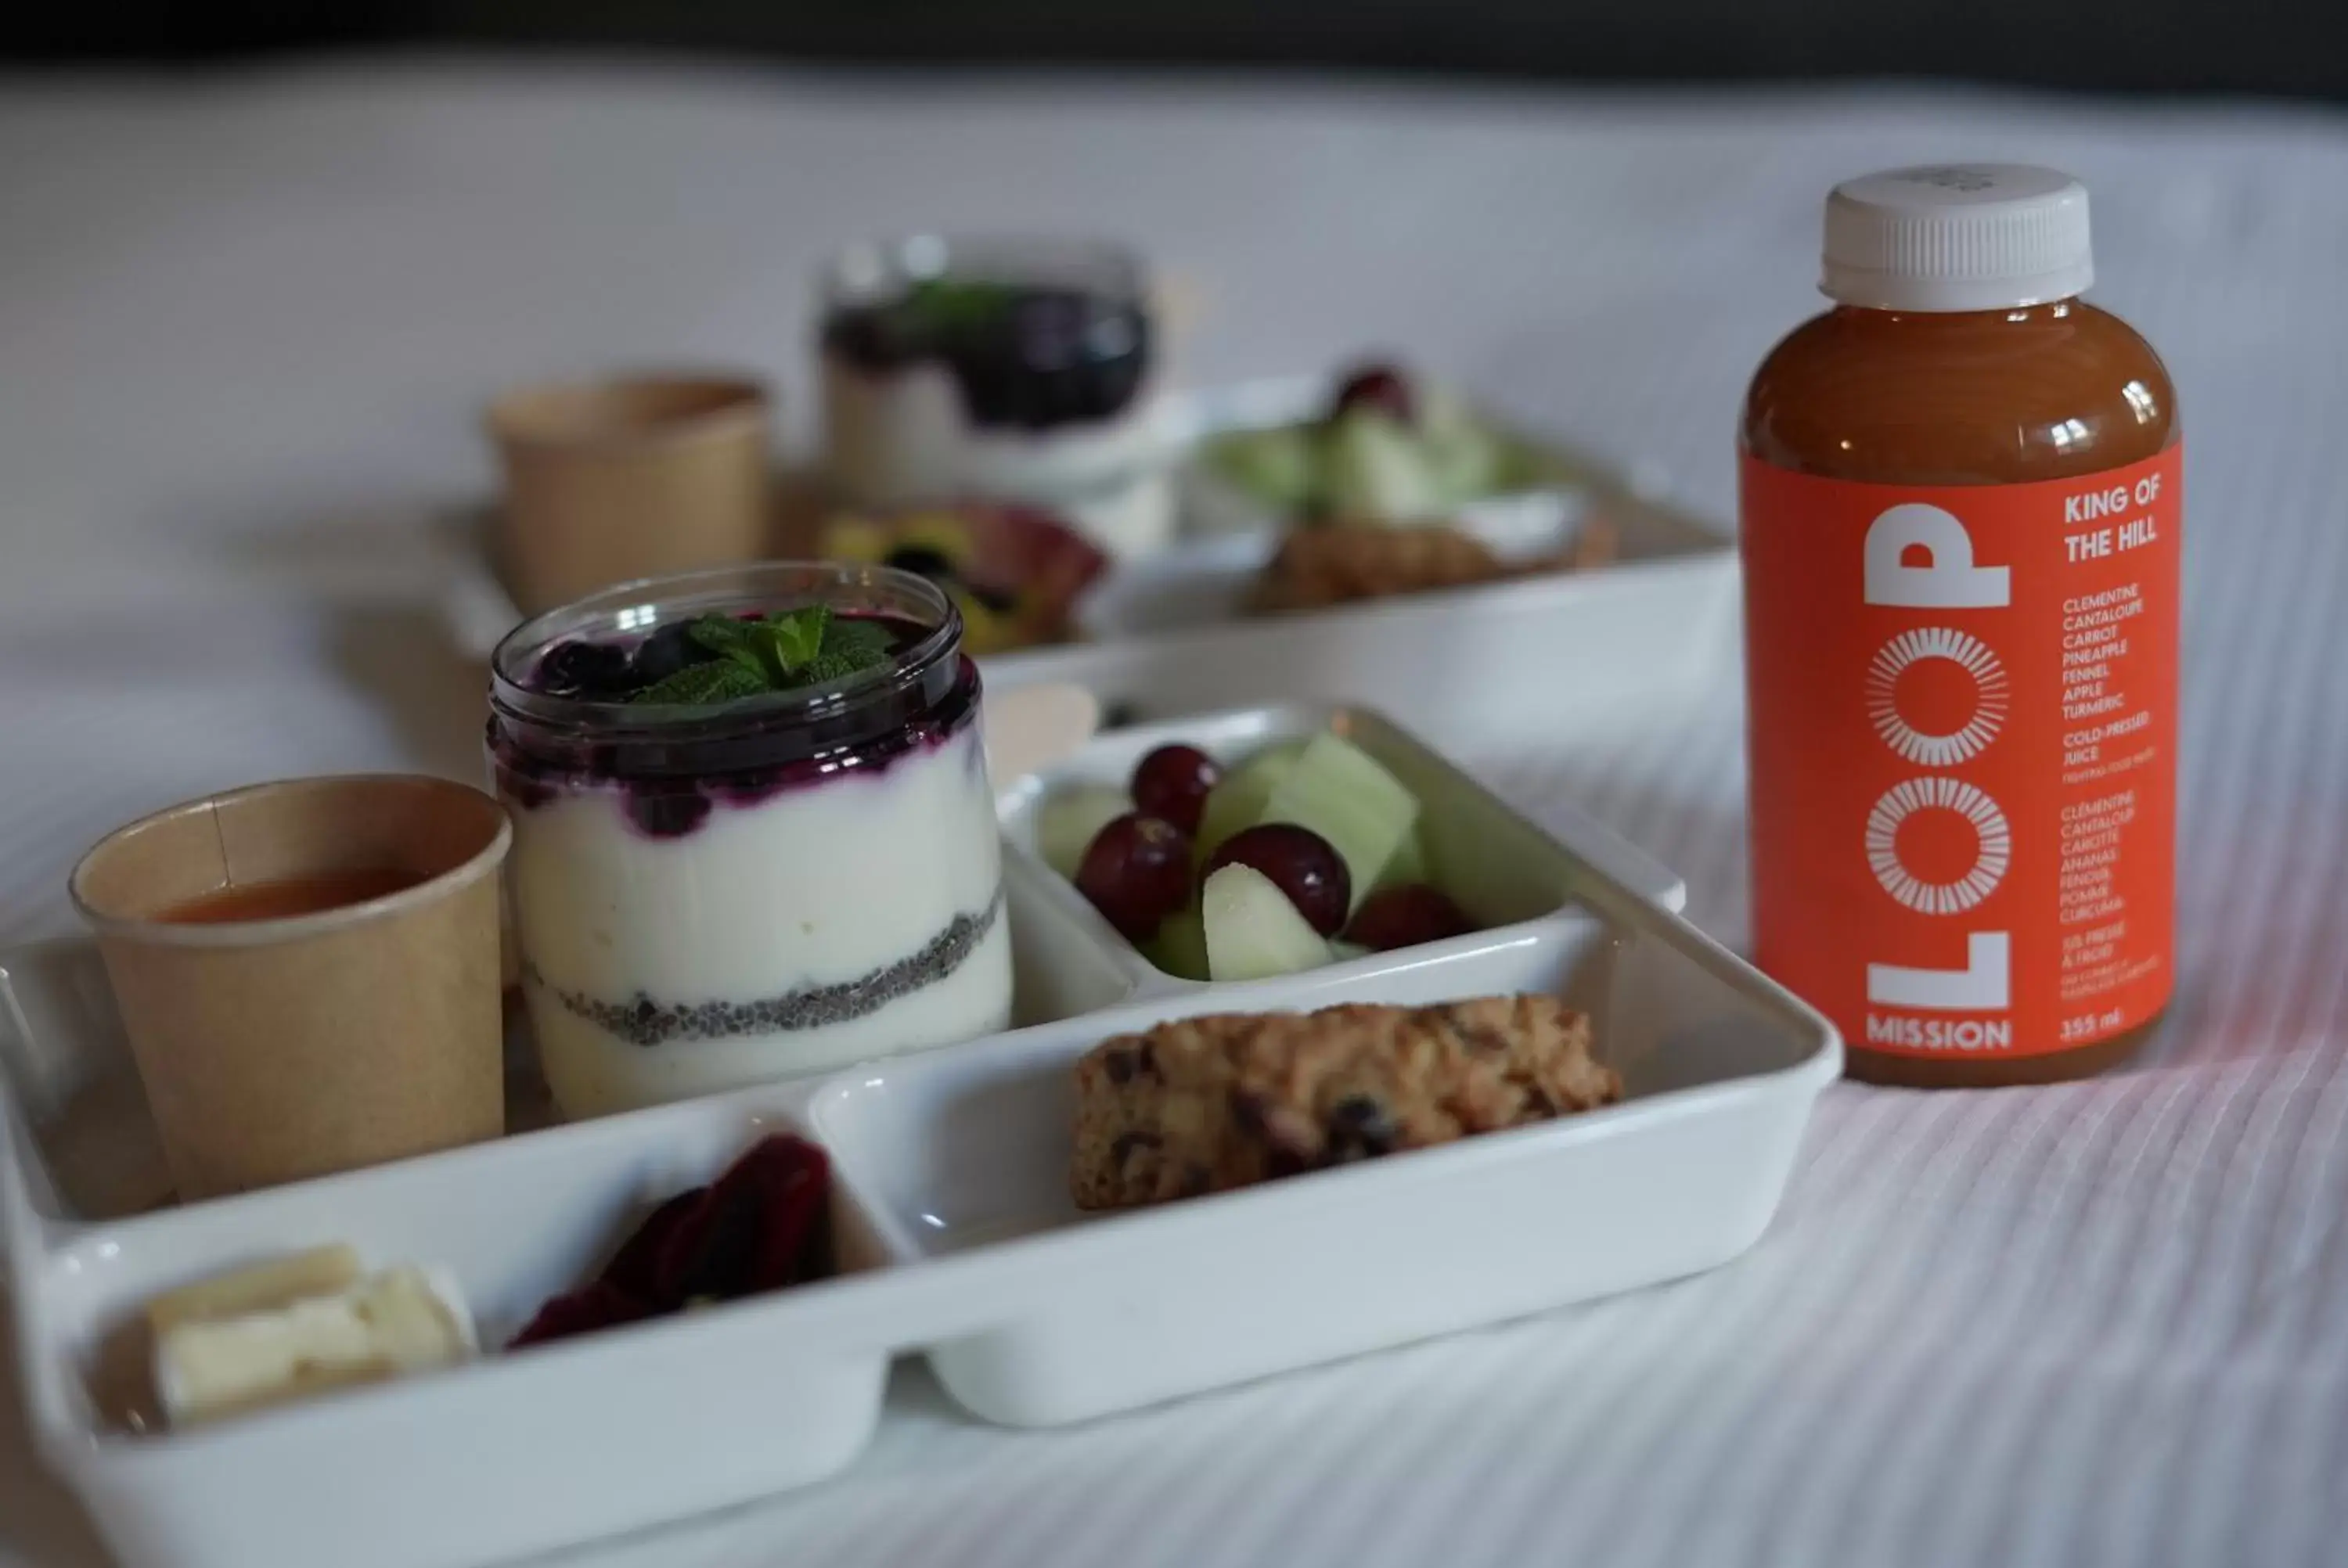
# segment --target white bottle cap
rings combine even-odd
[[[2021,164],[1924,166],[1867,175],[1835,187],[1826,204],[1821,292],[1841,303],[1868,308],[1929,313],[1982,311],[2034,305],[2078,295],[2093,282],[2087,192],[2076,179],[2056,171]]]

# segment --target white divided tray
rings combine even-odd
[[[1328,404],[1331,378],[1308,374],[1174,392],[1163,402],[1163,437],[1179,480],[1186,533],[1165,549],[1116,567],[1076,607],[1084,641],[994,656],[982,661],[990,688],[1002,690],[1056,680],[1088,685],[1120,719],[1171,717],[1301,693],[1373,705],[1438,740],[1462,737],[1503,709],[1510,721],[1531,723],[1587,696],[1685,689],[1716,676],[1735,629],[1737,572],[1729,536],[1678,506],[1654,475],[1620,471],[1540,436],[1509,432],[1546,474],[1540,487],[1467,504],[1457,520],[1507,559],[1557,550],[1601,516],[1616,536],[1617,559],[1594,569],[1269,617],[1242,617],[1239,608],[1255,574],[1278,545],[1280,520],[1216,480],[1194,455],[1214,435],[1308,420]],[[478,518],[452,544],[442,609],[453,641],[483,661],[521,616],[489,566]],[[1505,703],[1461,702],[1461,695],[1505,692]]]
[[[1840,1069],[1840,1044],[1825,1020],[1673,914],[1680,885],[1634,850],[1576,819],[1544,835],[1388,723],[1355,710],[1293,707],[1115,736],[1003,799],[1023,1028],[973,1043],[177,1209],[106,1220],[77,1214],[43,1153],[77,1104],[118,1082],[122,1047],[94,953],[78,942],[0,955],[0,1055],[10,1087],[0,1124],[0,1207],[30,1421],[45,1460],[77,1488],[126,1568],[386,1568],[479,1563],[598,1537],[816,1481],[850,1464],[877,1425],[891,1358],[926,1354],[949,1392],[979,1419],[1024,1425],[1077,1420],[1713,1267],[1751,1245],[1776,1209],[1815,1097]],[[1601,1051],[1624,1075],[1624,1103],[1547,1124],[1141,1212],[1080,1216],[1067,1194],[1074,1059],[1106,1037],[1182,1015],[1362,1000],[1411,1003],[1526,990],[1559,993],[1592,1014]],[[139,1306],[156,1292],[277,1254],[343,1240],[373,1264],[439,1263],[462,1283],[488,1346],[504,1344],[545,1297],[586,1280],[648,1209],[778,1129],[815,1139],[833,1156],[838,1278],[173,1434],[131,1423]],[[1035,804],[1062,781],[1118,776],[1147,746],[1179,736],[1227,755],[1323,726],[1344,731],[1424,794],[1435,873],[1491,930],[1253,985],[1190,985],[1158,973],[1025,849]]]

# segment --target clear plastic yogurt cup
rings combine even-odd
[[[999,842],[981,731],[979,678],[948,597],[920,577],[887,569],[773,562],[623,584],[526,622],[493,655],[488,746],[499,793],[515,822],[510,872],[523,988],[547,1080],[566,1116],[589,1117],[967,1039],[1004,1027],[1011,1013],[1011,951],[1001,886]],[[883,624],[893,635],[890,660],[834,684],[767,693],[714,707],[631,702],[554,675],[583,659],[559,649],[590,647],[588,661],[652,671],[675,656],[695,617],[768,614],[812,605]]]
[[[1164,547],[1176,525],[1170,455],[1158,415],[1159,339],[1142,261],[1125,248],[1081,241],[954,239],[922,235],[850,247],[835,257],[819,282],[826,464],[834,489],[851,505],[874,510],[976,501],[1034,506],[1065,519],[1113,556],[1128,557]]]

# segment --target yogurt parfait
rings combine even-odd
[[[981,499],[1043,507],[1067,518],[1111,555],[1125,558],[1163,547],[1174,532],[1175,502],[1168,456],[1153,413],[1155,337],[1140,263],[1119,249],[1101,245],[957,241],[922,236],[851,249],[835,261],[825,281],[821,337],[828,470],[848,504],[874,509]]]
[[[918,576],[881,568],[775,564],[698,572],[617,587],[522,625],[495,652],[488,742],[500,792],[515,821],[510,875],[526,998],[550,1088],[567,1116],[591,1116],[974,1037],[1008,1024],[1012,973],[995,817],[980,731],[980,682],[950,599]]]

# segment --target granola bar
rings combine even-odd
[[[1564,551],[1515,562],[1504,560],[1477,537],[1447,526],[1381,527],[1339,524],[1299,528],[1288,534],[1258,579],[1250,603],[1258,614],[1298,610],[1443,589],[1461,588],[1546,573],[1588,569],[1611,563],[1618,550],[1619,532],[1606,517],[1588,518]]]
[[[1076,1064],[1077,1109],[1070,1186],[1077,1205],[1087,1210],[1138,1205],[1252,1184],[1264,1180],[1513,1127],[1612,1102],[1622,1093],[1617,1073],[1592,1059],[1589,1020],[1550,996],[1479,999],[1421,1008],[1346,1003],[1309,1013],[1223,1014],[1182,1020],[1105,1040]]]

